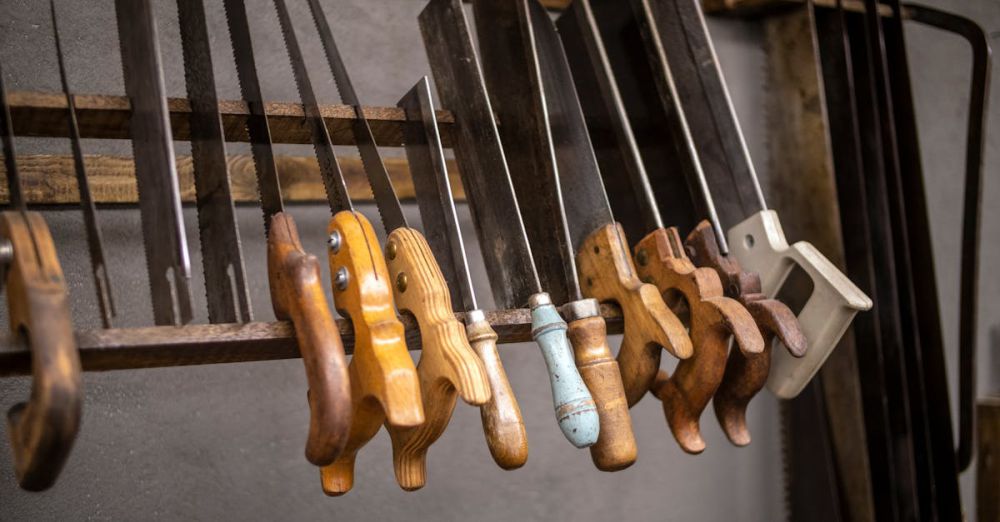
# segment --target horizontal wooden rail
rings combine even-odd
[[[101,371],[292,359],[300,357],[292,324],[288,322],[255,322],[243,324],[192,325],[180,327],[164,326],[77,331],[76,340],[84,371]],[[499,344],[531,341],[530,312],[526,308],[486,312],[487,318],[499,336]],[[0,344],[0,377],[27,375],[31,372],[31,354],[26,344],[9,341]],[[602,312],[607,322],[609,334],[621,333],[623,328],[620,311],[616,307],[602,306]],[[402,316],[402,321],[406,329],[407,344],[412,351],[420,348],[419,332],[415,320],[409,316]],[[347,354],[353,352],[353,331],[349,321],[339,318],[338,323]],[[464,320],[464,313],[456,313],[459,319]]]
[[[17,161],[26,199],[29,204],[54,205],[78,204],[79,196],[72,157],[65,155],[27,155],[18,157]],[[137,202],[137,191],[132,157],[122,156],[86,155],[85,163],[95,202],[105,204],[133,204]],[[276,160],[284,201],[289,202],[325,202],[325,192],[315,157],[277,156]],[[233,195],[235,202],[257,204],[259,200],[255,168],[251,155],[232,155],[228,160]],[[354,156],[338,157],[352,201],[371,201],[372,195],[360,158]],[[407,162],[401,158],[385,158],[384,162],[400,199],[414,198],[414,189]],[[177,166],[182,200],[187,204],[195,201],[192,160],[190,156],[177,156]],[[457,200],[465,200],[455,161],[447,160],[454,195]],[[5,165],[0,161],[0,204],[9,202]]]
[[[703,7],[706,13],[717,15],[734,15],[738,16],[763,15],[773,11],[794,6],[803,6],[807,0],[703,0]],[[843,5],[846,10],[863,13],[865,9],[863,0],[844,0]],[[836,0],[814,0],[814,5],[819,8],[836,8]],[[890,6],[882,4],[878,9],[881,16],[892,16],[892,10]],[[903,16],[908,16],[904,7]]]
[[[15,135],[42,137],[68,137],[67,106],[64,94],[20,91],[9,93],[8,97]],[[129,139],[130,102],[126,96],[79,94],[74,96],[80,130],[82,138],[117,139]],[[304,125],[304,114],[301,104],[288,102],[269,102],[265,104],[273,141],[277,143],[311,144],[308,127]],[[364,107],[364,114],[369,121],[377,143],[381,146],[400,146],[402,142],[401,125],[405,120],[405,111],[396,107]],[[337,145],[354,144],[351,126],[356,117],[353,107],[345,105],[321,105],[321,112],[327,123],[333,143]],[[219,101],[226,141],[247,142],[246,123],[249,112],[244,101]],[[190,139],[189,119],[191,110],[189,101],[184,98],[167,98],[174,140],[185,141]],[[450,146],[450,127],[454,120],[449,111],[438,110],[437,115],[445,148]]]

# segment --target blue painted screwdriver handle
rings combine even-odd
[[[551,302],[548,294],[540,293],[531,297],[532,336],[541,350],[548,369],[557,420],[564,435],[574,446],[581,448],[593,445],[598,439],[600,427],[598,413],[592,396],[584,383],[574,362],[574,355],[566,335],[567,325]]]

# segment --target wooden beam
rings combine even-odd
[[[84,371],[102,371],[291,359],[300,357],[292,324],[288,322],[255,322],[244,324],[191,325],[182,327],[164,326],[118,329],[77,331],[76,341]],[[487,318],[498,334],[500,343],[531,342],[531,318],[529,309],[486,311]],[[30,374],[31,354],[27,346],[20,343],[0,343],[0,377],[5,377]],[[602,312],[607,322],[609,335],[623,332],[622,316],[617,308],[602,305]],[[419,332],[414,318],[404,315],[401,319],[406,329],[407,344],[411,350],[418,350],[420,346]],[[353,350],[353,331],[349,321],[337,319],[346,352],[350,354]],[[457,313],[458,320],[464,320],[464,313]]]
[[[702,0],[703,9],[706,13],[714,15],[751,16],[766,15],[786,8],[805,5],[806,0]],[[843,0],[845,10],[856,12],[864,12],[865,8],[862,0]],[[836,0],[814,0],[814,5],[818,8],[836,8]],[[880,15],[890,17],[893,13],[890,6],[883,4],[879,6]],[[904,7],[903,14],[906,18],[907,13]]]
[[[29,155],[18,157],[18,165],[28,204],[61,205],[77,204],[79,200],[72,156],[63,155]],[[93,195],[98,204],[133,204],[137,202],[137,192],[132,158],[121,156],[87,155],[85,161]],[[277,156],[276,160],[285,202],[325,202],[325,192],[315,157]],[[258,203],[258,198],[255,167],[251,155],[233,155],[228,158],[234,200],[238,203]],[[372,195],[359,157],[338,157],[352,200],[369,201]],[[385,157],[384,162],[400,199],[412,199],[415,194],[406,159]],[[182,200],[186,203],[194,203],[193,163],[190,156],[177,156],[177,166]],[[464,192],[454,160],[446,160],[456,200],[464,200]],[[9,202],[5,167],[0,163],[0,204]]]
[[[68,137],[67,106],[63,93],[10,92],[8,97],[15,135],[42,137]],[[75,98],[80,131],[83,138],[128,139],[130,107],[128,97],[120,96],[77,94]],[[311,144],[307,127],[303,125],[304,113],[300,104],[287,102],[267,102],[265,106],[274,143]],[[394,107],[364,107],[364,114],[369,121],[377,143],[381,146],[398,146],[402,145],[401,123],[405,121],[404,110]],[[319,109],[326,120],[334,145],[348,145],[354,143],[350,125],[356,117],[352,107],[345,105],[322,105]],[[226,139],[235,142],[247,142],[246,123],[248,109],[243,101],[219,101]],[[191,110],[189,100],[182,98],[168,98],[174,140],[185,141],[190,139],[189,115]],[[445,148],[450,146],[450,127],[454,120],[449,111],[438,110],[437,115]]]

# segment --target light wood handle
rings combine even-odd
[[[66,285],[53,241],[45,222],[39,213],[7,211],[0,214],[0,237],[10,241],[14,256],[5,272],[9,321],[9,326],[15,337],[25,336],[32,353],[32,387],[29,402],[15,404],[8,413],[9,430],[16,476],[20,487],[30,491],[42,491],[54,484],[72,448],[79,426],[82,408],[81,371],[79,356],[74,338]]]
[[[330,464],[343,452],[351,422],[351,395],[345,354],[339,331],[333,319],[323,290],[318,259],[303,250],[294,221],[290,215],[279,213],[271,217],[268,240],[268,272],[272,307],[277,318],[293,321],[298,346],[304,362],[309,388],[310,425],[305,452],[307,460],[316,465]]]
[[[624,335],[617,359],[619,364],[625,393],[631,407],[648,392],[659,368],[661,347],[680,359],[690,358],[693,350],[691,341],[682,323],[668,308],[656,287],[642,282],[638,277],[630,255],[625,248],[625,236],[619,224],[611,224],[596,230],[583,244],[577,254],[577,263],[583,294],[603,302],[615,302],[621,307],[624,318]]]
[[[652,281],[663,295],[670,293],[682,296],[690,317],[690,334],[694,347],[694,356],[678,363],[673,376],[669,377],[661,370],[653,387],[654,394],[663,402],[663,408],[672,432],[682,448],[689,453],[699,453],[705,449],[705,443],[700,433],[700,418],[723,378],[731,333],[741,352],[748,354],[760,354],[764,349],[763,340],[751,315],[739,302],[725,297],[719,276],[712,269],[695,267],[685,254],[683,244],[675,228],[654,230],[635,246],[637,269],[643,280]]]
[[[625,469],[635,462],[637,455],[637,448],[618,364],[612,355],[606,339],[606,326],[603,317],[595,316],[575,320],[568,323],[568,336],[574,350],[576,365],[594,400],[600,421],[600,432],[597,442],[589,448],[595,467],[603,471],[615,471]]]
[[[323,491],[329,495],[342,495],[353,487],[353,471],[356,454],[378,431],[384,421],[395,427],[416,427],[424,422],[418,375],[405,343],[403,326],[396,314],[389,275],[372,226],[362,214],[352,211],[342,211],[333,216],[327,228],[329,243],[328,256],[332,275],[334,301],[339,312],[350,318],[355,334],[355,345],[350,367],[353,412],[351,429],[344,452],[332,465],[324,467],[321,472]]]
[[[519,406],[506,374],[497,349],[497,334],[481,312],[475,311],[467,314],[467,322],[471,317],[479,320],[470,320],[466,326],[467,337],[471,345],[482,361],[488,378],[492,394],[490,400],[480,407],[481,418],[488,447],[495,462],[502,468],[507,470],[516,469],[524,465],[528,457],[528,446],[526,430]]]
[[[425,420],[422,425],[412,428],[397,428],[387,424],[393,447],[394,467],[397,480],[403,489],[410,491],[423,487],[426,482],[426,454],[429,448],[444,432],[451,417],[457,395],[469,404],[478,406],[486,403],[491,397],[489,384],[483,364],[467,342],[464,328],[454,315],[447,285],[424,237],[412,228],[398,228],[389,235],[386,245],[387,266],[392,280],[397,308],[415,316],[421,333],[422,353],[417,369],[420,380]]]

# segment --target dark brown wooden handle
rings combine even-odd
[[[305,453],[310,463],[320,466],[332,463],[344,450],[351,422],[351,394],[345,354],[339,331],[333,319],[323,289],[318,258],[303,251],[294,221],[289,214],[278,213],[271,218],[268,241],[268,268],[272,307],[277,318],[293,321],[296,337],[305,367],[309,388],[310,424]]]
[[[497,349],[497,334],[481,312],[473,311],[467,315],[466,334],[473,349],[482,360],[491,389],[491,399],[480,407],[481,418],[488,447],[494,460],[498,466],[506,470],[516,469],[524,465],[528,457],[528,444],[526,430],[518,403],[509,382]]]
[[[13,259],[5,274],[10,327],[14,336],[24,336],[32,352],[32,387],[30,401],[16,405],[7,413],[16,475],[21,488],[31,491],[45,490],[55,482],[71,450],[78,430],[82,407],[82,398],[79,355],[75,343],[65,283],[52,238],[43,219],[39,213],[6,211],[0,214],[0,237],[10,241],[13,251]]]
[[[596,404],[600,422],[600,432],[597,442],[589,448],[595,467],[603,471],[617,471],[627,468],[635,462],[637,455],[637,447],[618,363],[612,355],[606,339],[606,326],[603,317],[595,316],[575,320],[568,323],[568,336],[574,350],[576,365]]]
[[[577,263],[583,294],[602,302],[615,302],[621,307],[624,318],[624,335],[618,358],[625,393],[631,407],[648,392],[659,368],[661,349],[665,349],[680,359],[690,357],[693,351],[692,343],[682,323],[667,307],[658,289],[654,286],[640,281],[626,246],[624,233],[619,224],[611,224],[598,229],[587,238],[577,253]]]

